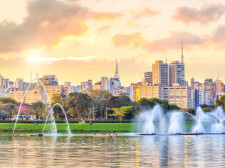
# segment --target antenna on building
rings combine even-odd
[[[117,60],[116,61],[116,68],[114,78],[118,78],[119,80],[119,74],[118,70],[119,66]]]
[[[166,64],[167,62],[167,54],[166,56]]]
[[[31,72],[30,77],[30,81],[32,81],[32,66],[31,68]]]
[[[218,81],[219,79],[219,72],[218,74]]]
[[[181,52],[181,63],[185,63],[184,62],[183,49],[183,43],[182,41]]]

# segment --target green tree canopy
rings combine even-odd
[[[141,98],[138,102],[136,106],[136,112],[137,114],[141,111],[145,109],[152,108],[157,104],[159,104],[166,112],[168,111],[181,109],[176,105],[167,103],[169,102],[165,100],[161,100],[156,98],[149,99],[145,98]]]
[[[16,105],[17,104],[16,100],[15,100],[11,98],[0,98],[0,102],[3,104],[11,104]]]
[[[109,115],[115,117],[115,119],[117,119],[122,120],[125,115],[133,106],[123,106],[119,108],[114,108],[111,110],[115,111],[111,114]]]
[[[216,106],[221,106],[223,109],[225,106],[225,95],[223,96],[221,96],[219,100],[216,101]]]
[[[88,117],[89,112],[89,108],[91,100],[91,97],[89,95],[82,93],[70,93],[65,101],[65,106],[67,110],[67,114],[70,119],[71,117],[79,119]]]
[[[31,104],[32,109],[31,114],[39,118],[42,117],[46,117],[47,113],[46,115],[45,109],[45,105],[40,101],[36,102]]]

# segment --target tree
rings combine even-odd
[[[15,100],[11,98],[0,98],[0,102],[3,104],[15,104],[13,105],[17,104],[16,100]]]
[[[119,104],[120,108],[122,106],[131,106],[132,105],[132,101],[131,101],[130,97],[129,97],[124,93],[120,93],[119,96]]]
[[[189,108],[185,110],[187,112],[193,115],[195,115],[196,110],[192,108]]]
[[[67,110],[67,114],[68,118],[78,118],[76,119],[87,118],[88,116],[90,103],[91,101],[91,97],[89,95],[82,93],[70,93],[68,97],[65,101],[65,106]]]
[[[177,110],[181,109],[176,105],[167,103],[169,102],[165,100],[161,100],[156,98],[149,99],[145,98],[141,98],[138,102],[136,106],[136,110],[137,114],[141,111],[145,109],[153,108],[154,106],[158,104],[159,105],[163,108],[165,112],[173,110]]]
[[[210,112],[214,110],[210,107],[206,107],[204,108],[203,109],[204,112]]]
[[[10,107],[8,109],[7,112],[9,113],[10,119],[12,117],[13,111],[15,107],[16,103],[17,104],[16,100],[15,100],[11,98],[0,98],[0,101],[1,103],[6,105]]]
[[[31,114],[35,116],[36,116],[36,118],[46,117],[47,114],[45,112],[45,105],[40,101],[36,102],[31,104],[32,109]]]
[[[115,119],[119,118],[117,119],[122,120],[125,115],[133,106],[123,106],[119,108],[113,108],[112,110],[114,111],[113,114],[111,114],[109,115],[115,117]]]
[[[65,111],[67,110],[65,106],[65,104],[66,96],[63,94],[58,94],[53,97],[52,105],[56,104],[57,103],[61,104]],[[65,117],[61,108],[62,107],[56,106],[55,106],[53,110],[54,110],[54,116],[58,121],[59,117],[60,119],[65,118]]]
[[[216,106],[221,106],[223,109],[225,106],[225,95],[224,95],[222,96],[221,96],[219,100],[216,101]]]
[[[101,117],[101,119],[105,118],[102,116],[106,116],[107,119],[107,113],[108,105],[110,100],[113,96],[112,94],[107,91],[101,90],[89,90],[88,89],[87,94],[90,96],[92,100],[92,115],[93,119],[97,117]]]

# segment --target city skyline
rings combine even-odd
[[[201,2],[190,1],[186,2],[181,2],[177,0],[166,1],[162,0],[156,1],[152,0],[146,1],[122,1],[125,5],[121,5],[121,2],[115,0],[114,5],[110,5],[108,1],[96,0],[85,1],[53,0],[34,0],[30,1],[24,0],[14,2],[10,0],[8,1],[0,1],[0,37],[0,61],[1,73],[12,80],[21,77],[26,81],[30,80],[31,67],[34,74],[38,72],[40,76],[47,74],[55,74],[60,80],[61,85],[64,81],[69,81],[76,85],[83,81],[90,79],[96,82],[103,76],[113,77],[115,68],[115,62],[117,58],[119,63],[120,81],[124,86],[128,86],[134,82],[139,82],[140,78],[144,78],[144,72],[150,71],[155,60],[164,60],[168,59],[168,63],[175,61],[180,61],[181,53],[181,45],[184,44],[184,51],[185,75],[187,82],[193,77],[199,81],[203,82],[206,78],[211,78],[216,79],[219,73],[221,78],[224,82],[225,74],[221,73],[225,68],[223,65],[224,55],[224,42],[225,26],[223,25],[225,9],[225,2],[208,0]]]

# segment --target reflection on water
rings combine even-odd
[[[202,135],[200,136],[152,136],[120,137],[112,138],[74,137],[69,138],[65,137],[16,137],[13,142],[10,137],[0,137],[0,167],[82,167],[165,167],[225,167],[225,135]]]

